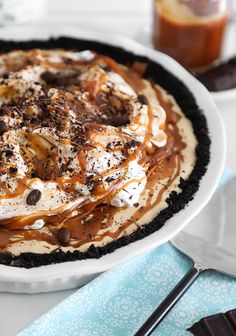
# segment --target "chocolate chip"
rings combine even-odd
[[[57,237],[60,242],[60,243],[64,244],[68,244],[70,240],[71,236],[71,235],[70,231],[66,228],[60,228],[57,233]]]
[[[17,167],[10,167],[9,170],[10,173],[13,174],[17,173],[18,170]]]
[[[7,157],[11,157],[13,155],[13,151],[11,150],[6,150],[5,153],[6,158]]]
[[[28,195],[26,199],[27,204],[30,205],[36,205],[37,203],[40,199],[42,194],[40,190],[36,189],[35,189],[31,191]]]
[[[0,122],[0,136],[4,134],[4,133],[7,129],[7,127],[6,123],[2,120]]]
[[[57,82],[58,78],[57,75],[49,71],[46,71],[42,73],[41,76],[41,77],[46,83],[51,84]]]
[[[33,178],[39,177],[38,176],[36,171],[32,171],[31,176]]]
[[[138,95],[137,97],[140,103],[144,105],[148,105],[149,103],[147,97],[143,95]]]

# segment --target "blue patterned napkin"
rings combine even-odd
[[[84,287],[80,289],[34,322],[28,327],[18,334],[18,336],[132,336],[137,329],[191,267],[191,260],[179,252],[168,243],[132,259],[104,273]],[[205,271],[197,280],[167,316],[153,334],[153,336],[190,336],[186,329],[202,317],[231,309],[236,307],[236,279],[211,271]],[[233,175],[228,172],[223,175],[222,183],[230,179]]]

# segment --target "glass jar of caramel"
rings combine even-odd
[[[154,0],[153,44],[155,48],[171,56],[188,69],[195,70],[209,65],[220,58],[227,18],[227,0]]]

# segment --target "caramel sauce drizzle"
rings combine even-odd
[[[112,232],[110,229],[115,217],[116,212],[123,211],[110,205],[103,204],[105,200],[114,195],[114,191],[120,181],[111,183],[111,187],[107,190],[100,188],[98,184],[93,194],[101,196],[96,202],[75,206],[70,209],[48,213],[42,212],[36,215],[17,217],[0,221],[0,248],[3,248],[10,244],[25,240],[32,241],[34,240],[43,241],[53,245],[56,244],[60,245],[56,238],[55,233],[60,226],[66,227],[70,230],[72,239],[71,244],[74,247],[79,247],[87,243],[91,243],[101,241],[106,237],[116,239],[128,228],[143,217],[146,213],[153,209],[159,204],[162,199],[163,194],[179,175],[183,157],[181,153],[186,146],[182,139],[177,126],[180,117],[173,109],[172,101],[164,101],[161,90],[155,87],[156,95],[161,105],[165,110],[167,114],[167,118],[166,125],[163,125],[167,135],[167,144],[162,148],[158,148],[151,156],[145,152],[145,147],[150,140],[153,117],[152,107],[148,104],[148,114],[149,120],[144,142],[120,164],[107,170],[105,174],[109,175],[116,170],[127,166],[128,162],[134,159],[142,154],[140,159],[143,164],[148,166],[146,191],[148,189],[150,196],[147,200],[145,207],[140,207],[127,222],[119,226],[117,230]],[[143,84],[139,76],[130,76],[130,70],[126,71],[122,68],[113,60],[105,56],[99,56],[104,62],[108,66],[121,75],[126,82],[137,92]],[[72,184],[78,181],[84,184],[86,176],[83,172],[86,166],[86,149],[82,148],[78,153],[78,159],[81,167],[82,173],[73,175],[72,178],[65,181]],[[7,194],[0,198],[13,198],[23,193],[28,187],[26,183],[27,178],[23,178],[19,183],[18,187],[14,193],[10,193],[7,189],[5,185],[0,185]],[[45,225],[49,230],[48,234],[44,232],[35,230],[26,230],[20,229],[27,225],[31,225],[37,219],[45,219]],[[101,76],[95,84],[87,87],[91,96],[94,96],[96,90],[100,90],[106,76]],[[157,198],[153,201],[151,195],[153,195],[155,187],[159,181],[165,179],[169,179],[160,189]],[[61,189],[65,188],[63,178],[56,179]],[[33,147],[38,150],[36,142]],[[41,156],[46,153],[40,152]],[[77,214],[74,215],[75,210]]]

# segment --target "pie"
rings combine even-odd
[[[57,40],[14,43],[3,43],[0,61],[0,262],[11,266],[32,267],[71,260],[99,257],[160,229],[167,219],[183,208],[193,197],[208,164],[210,143],[205,118],[199,109],[192,95],[182,82],[156,63],[118,48],[97,43],[63,38]]]

